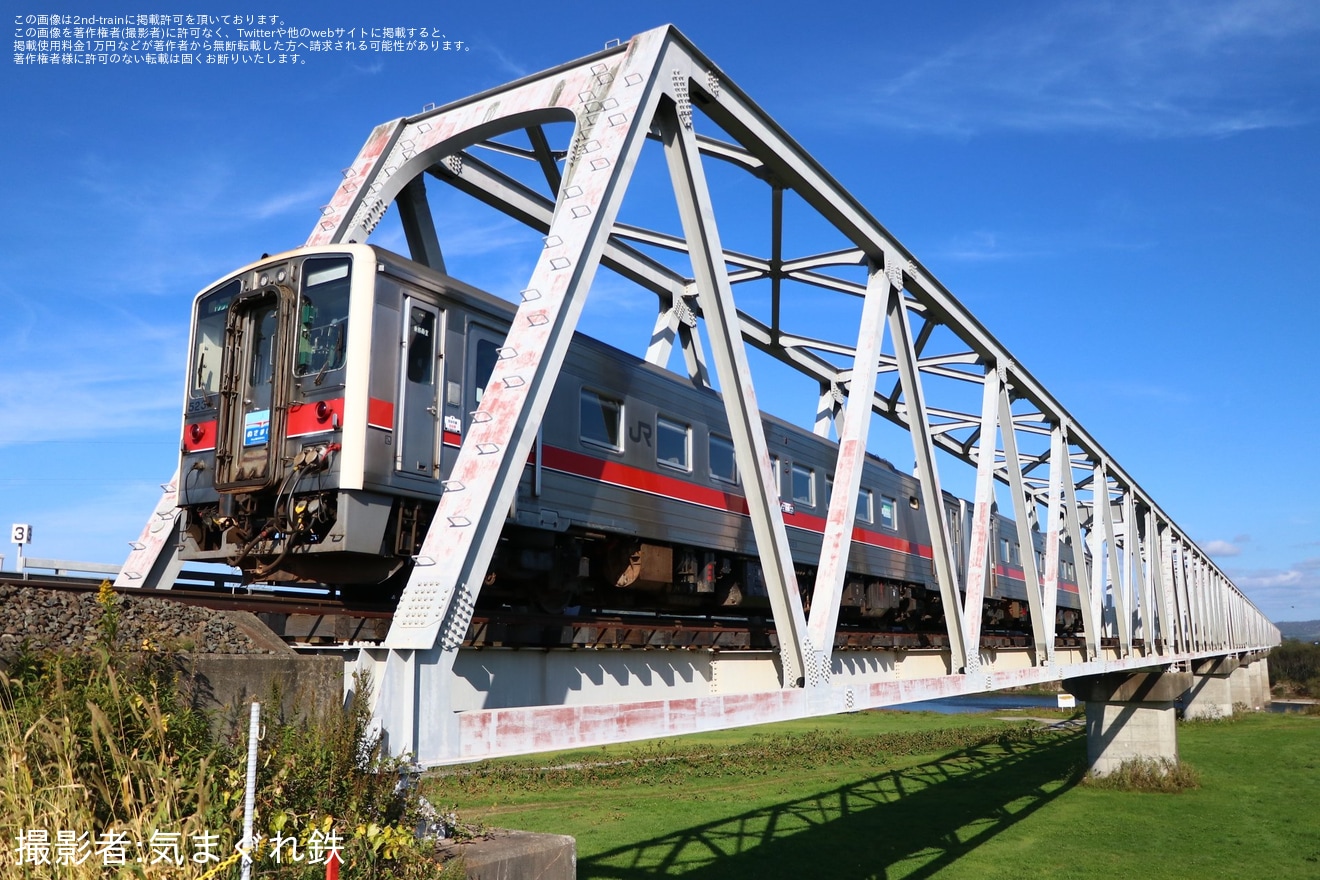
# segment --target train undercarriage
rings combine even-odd
[[[759,561],[748,555],[579,528],[557,531],[509,524],[504,530],[482,588],[476,612],[497,627],[502,619],[572,620],[603,615],[661,615],[681,620],[719,619],[762,621],[770,614],[769,598]],[[326,586],[347,598],[377,602],[398,602],[436,506],[427,499],[392,498],[377,552],[354,552],[336,549],[342,542],[339,509],[363,505],[346,494],[328,490],[294,495],[255,493],[223,495],[219,504],[188,508],[184,531],[195,556],[208,556],[241,569],[245,582],[265,582],[290,586]],[[939,590],[919,583],[848,573],[840,600],[839,631],[851,629],[929,636],[946,632]],[[1013,637],[1031,633],[1026,600],[996,595],[992,585],[983,607],[982,632]],[[1055,623],[1056,637],[1073,637],[1081,631],[1082,615],[1072,608],[1058,608]],[[806,612],[810,611],[816,568],[798,564],[796,574]]]

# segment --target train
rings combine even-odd
[[[515,310],[513,304],[377,246],[354,244],[306,247],[263,258],[206,287],[193,301],[177,499],[183,515],[180,553],[184,560],[235,565],[247,581],[323,585],[342,592],[396,597],[407,579],[462,441],[482,398]],[[763,615],[769,602],[720,395],[581,333],[571,343],[481,591],[478,607],[564,615],[603,611]],[[868,452],[856,504],[856,520],[840,611],[840,624],[915,631],[944,629],[919,483],[915,478]],[[833,482],[836,442],[765,414],[763,423],[804,605],[808,606]],[[1026,589],[1016,525],[997,513],[992,519],[993,562],[984,605],[984,626],[1019,631],[1030,629]],[[1081,625],[1073,552],[1062,545],[1056,633],[1075,633]],[[946,492],[943,501],[961,581],[971,524],[971,504]],[[1032,553],[1043,559],[1043,536],[1035,529]]]

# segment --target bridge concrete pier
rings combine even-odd
[[[1184,717],[1190,719],[1230,718],[1235,711],[1231,682],[1232,673],[1241,667],[1236,657],[1221,657],[1192,663],[1193,683],[1181,702]]]
[[[1268,661],[1266,656],[1260,656],[1249,667],[1253,676],[1254,692],[1256,696],[1256,708],[1263,709],[1267,708],[1272,701],[1269,680]]]
[[[1089,772],[1101,776],[1116,772],[1124,762],[1137,759],[1178,761],[1176,726],[1176,706],[1193,684],[1192,673],[1160,671],[1116,673],[1065,680],[1064,688],[1086,704],[1086,722]]]
[[[1256,697],[1250,665],[1241,665],[1230,675],[1231,697],[1234,705],[1240,705],[1249,709],[1256,708]]]

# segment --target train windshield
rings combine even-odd
[[[241,288],[241,282],[236,279],[203,297],[198,301],[190,389],[194,395],[210,396],[218,391],[226,324],[230,304]]]
[[[342,369],[345,359],[351,260],[347,257],[308,259],[304,265],[302,294],[299,301],[297,350],[293,373],[297,377],[312,377],[315,385],[321,385],[328,373]]]

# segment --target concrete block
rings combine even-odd
[[[1241,704],[1251,709],[1254,705],[1252,691],[1250,666],[1241,666],[1230,675],[1231,698],[1234,705]]]
[[[1136,759],[1178,761],[1176,729],[1176,707],[1197,682],[1191,673],[1151,670],[1137,673],[1115,673],[1064,680],[1063,688],[1086,702],[1086,723],[1089,770],[1096,775],[1107,775],[1119,769],[1124,762]]]
[[[1087,702],[1086,707],[1086,724],[1089,767],[1092,773],[1103,776],[1118,770],[1124,762],[1136,759],[1178,761],[1175,704],[1151,704]]]
[[[450,844],[442,848],[447,857],[463,857],[468,880],[576,880],[576,861],[575,838],[568,836],[515,831],[495,830],[490,838]]]
[[[1226,675],[1230,674],[1241,665],[1238,658],[1234,656],[1223,656],[1192,661],[1192,671],[1197,675]]]
[[[1189,719],[1203,719],[1226,718],[1233,716],[1233,704],[1229,674],[1217,675],[1197,675],[1193,685],[1182,700],[1183,716]]]
[[[1270,701],[1267,661],[1262,658],[1251,663],[1248,668],[1252,708],[1257,710],[1264,709]]]
[[[277,692],[280,699],[279,711],[287,717],[304,717],[309,713],[343,705],[344,685],[344,665],[341,658],[334,656],[197,654],[184,659],[182,673],[194,689],[194,704],[199,708],[220,710],[217,714],[222,727],[235,708],[254,700],[267,701]],[[240,721],[248,716],[242,711]]]
[[[1125,702],[1158,703],[1178,701],[1193,686],[1193,678],[1190,673],[1161,671],[1115,673],[1066,679],[1062,682],[1063,688],[1078,699],[1088,702]]]

